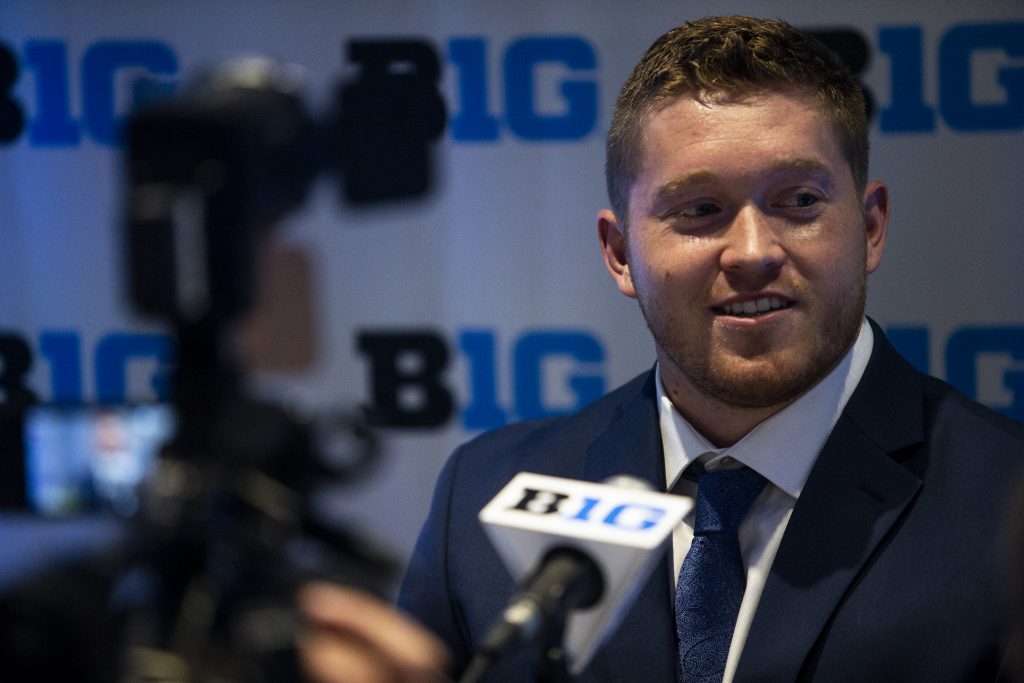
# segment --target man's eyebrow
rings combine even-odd
[[[832,182],[833,175],[833,171],[829,166],[822,162],[812,158],[796,157],[785,158],[776,163],[774,170],[777,172],[799,172],[817,176],[822,180]]]
[[[656,190],[653,197],[653,201],[655,206],[662,202],[670,200],[683,189],[691,185],[713,182],[717,177],[715,174],[707,170],[697,170],[682,174],[663,184]]]

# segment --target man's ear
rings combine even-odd
[[[880,181],[873,181],[866,187],[863,198],[863,213],[866,242],[866,268],[868,273],[873,272],[880,264],[886,241],[889,215],[890,211],[888,190],[886,185]]]
[[[631,277],[626,245],[625,227],[611,210],[605,209],[598,213],[598,231],[604,260],[607,270],[621,292],[630,298],[636,298],[636,291]]]

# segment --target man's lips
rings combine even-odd
[[[712,310],[719,315],[726,315],[735,317],[752,318],[783,309],[790,308],[796,302],[786,297],[772,294],[756,297],[736,297],[718,305],[712,306]]]

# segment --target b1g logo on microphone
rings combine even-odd
[[[522,511],[539,515],[549,515],[556,514],[567,520],[596,524],[601,524],[625,530],[645,530],[653,527],[665,516],[666,511],[663,507],[633,502],[618,502],[590,495],[578,496],[555,490],[524,487],[519,501],[508,509]]]
[[[640,488],[580,481],[529,473],[521,473],[515,476],[480,513],[480,519],[486,524],[531,531],[563,538],[610,542],[638,547],[654,547],[670,532],[688,510],[689,502],[681,498]]]

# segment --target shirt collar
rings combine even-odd
[[[798,498],[818,455],[864,372],[873,347],[873,332],[865,319],[855,343],[836,367],[821,381],[788,406],[761,423],[734,445],[726,448],[716,448],[687,421],[673,406],[662,385],[660,367],[656,370],[660,428],[662,437],[667,482],[673,483],[687,466],[706,453],[714,454],[705,464],[711,469],[728,457],[754,469],[777,487],[794,498]]]

